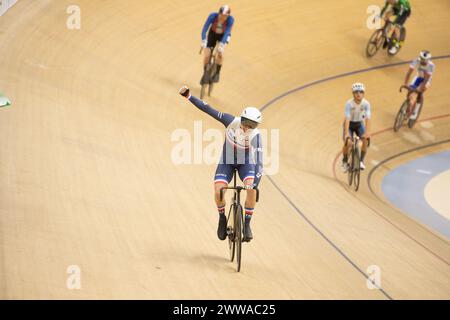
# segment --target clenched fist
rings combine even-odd
[[[181,95],[185,97],[185,98],[189,98],[190,96],[190,90],[185,84],[181,89],[180,87],[179,94]]]

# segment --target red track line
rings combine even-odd
[[[440,256],[427,247],[419,241],[414,238],[405,231],[392,222],[375,209],[370,206],[360,199],[355,194],[351,192],[346,188],[344,183],[337,178],[336,171],[336,164],[339,158],[343,151],[340,151],[336,156],[333,162],[333,173],[335,180],[339,182],[344,189],[345,190],[356,198],[360,201],[367,207],[377,214],[379,216],[390,224],[395,228],[412,240],[436,257],[448,265],[450,265],[450,263]],[[440,119],[450,117],[450,113],[419,120],[418,122],[422,122],[427,121]],[[378,135],[386,132],[392,130],[392,128],[385,128],[370,135],[373,136]],[[426,228],[425,227],[419,224],[422,228]],[[425,229],[429,232],[429,230]]]

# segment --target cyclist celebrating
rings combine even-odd
[[[214,182],[215,200],[219,214],[219,221],[217,235],[220,240],[225,240],[227,236],[227,222],[225,214],[225,200],[220,201],[220,190],[228,185],[233,177],[234,169],[238,170],[239,177],[243,181],[247,194],[245,205],[245,217],[243,241],[248,242],[253,238],[250,224],[256,202],[256,190],[253,189],[258,186],[262,175],[262,151],[261,136],[257,126],[262,122],[262,113],[256,108],[252,107],[248,107],[244,109],[240,117],[235,117],[229,114],[223,113],[214,109],[205,102],[191,95],[188,87],[184,86],[178,92],[185,97],[200,110],[206,113],[224,125],[226,129],[226,140],[224,144],[220,162],[216,170]]]
[[[217,70],[213,80],[215,82],[219,82],[220,71],[224,60],[223,55],[225,46],[229,41],[231,35],[231,31],[234,23],[234,19],[231,15],[231,8],[227,5],[223,5],[218,12],[214,12],[209,15],[203,27],[201,35],[202,39],[202,48],[204,48],[204,73],[200,83],[203,84],[205,77],[206,68],[213,50],[217,42],[220,42],[218,49]]]
[[[393,33],[394,37],[393,38],[393,42],[392,46],[389,51],[390,54],[396,54],[400,46],[400,30],[410,15],[411,13],[411,6],[408,0],[387,0],[380,14],[381,18],[386,11],[385,20],[387,21],[392,15],[396,16],[394,23],[395,27]],[[392,9],[386,12],[389,5],[392,6]]]
[[[435,64],[431,60],[431,54],[428,50],[424,50],[420,52],[419,57],[412,61],[407,72],[405,79],[404,86],[407,87],[411,76],[416,68],[418,73],[415,77],[409,86],[412,89],[416,90],[418,94],[423,94],[431,85],[432,75],[435,69]],[[420,105],[416,103],[415,110],[409,118],[415,120],[417,117]],[[409,98],[409,108],[414,105],[417,97],[417,95],[411,94]]]
[[[360,167],[363,171],[365,169],[364,160],[367,150],[368,144],[368,140],[370,137],[370,127],[371,107],[369,102],[364,98],[365,90],[364,84],[360,83],[355,83],[352,85],[353,99],[348,100],[345,106],[344,136],[344,140],[342,168],[343,172],[347,172],[349,168],[348,159],[348,154],[353,144],[353,132],[355,132],[358,137],[362,139],[363,143],[360,162]]]

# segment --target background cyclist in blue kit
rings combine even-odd
[[[215,82],[219,82],[221,68],[224,60],[224,52],[225,46],[229,41],[231,35],[231,31],[234,23],[234,19],[231,15],[231,8],[227,5],[225,5],[220,8],[219,12],[214,12],[209,15],[205,23],[201,33],[202,43],[202,48],[204,48],[204,59],[203,63],[204,67],[204,73],[201,81],[201,85],[205,76],[206,67],[209,61],[212,51],[219,41],[217,64],[217,70],[213,80]]]

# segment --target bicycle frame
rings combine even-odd
[[[418,91],[417,89],[412,89],[411,87],[407,86],[403,86],[399,89],[401,93],[403,89],[407,89],[408,90],[407,97],[408,104],[407,113],[409,117],[412,113],[413,109],[417,103],[421,103],[421,102],[423,98],[423,93]],[[412,105],[411,102],[411,95],[415,93],[417,93],[417,96],[414,103]]]
[[[354,181],[354,185],[355,191],[358,191],[360,182],[360,160],[362,148],[361,144],[365,138],[359,138],[354,131],[352,138],[347,138],[346,145],[348,142],[348,140],[352,140],[352,147],[350,151],[351,163],[350,167],[348,171],[348,184],[351,186]],[[370,146],[370,137],[367,141],[367,147]]]
[[[402,104],[396,116],[394,123],[394,131],[397,132],[402,126],[405,121],[408,120],[408,127],[411,128],[414,126],[418,118],[423,107],[424,100],[422,92],[418,92],[417,89],[413,89],[408,86],[403,86],[399,89],[401,93],[404,88],[408,90],[407,96],[405,100]],[[411,103],[411,95],[414,93],[418,93],[417,97],[414,103]],[[410,118],[413,112],[418,105],[417,116],[413,119]]]
[[[215,75],[217,68],[216,62],[218,51],[217,47],[218,49],[217,42],[216,44],[212,50],[209,59],[208,63],[206,67],[207,81],[205,82],[204,83],[202,78],[202,87],[200,93],[200,97],[202,100],[204,96],[207,88],[208,86],[208,96],[210,96],[212,92],[214,84],[213,79]],[[203,49],[202,47],[200,50],[200,54],[202,53]]]
[[[233,187],[224,187],[220,189],[220,201],[223,201],[224,192],[228,189],[234,190],[233,200],[230,209],[229,216],[227,222],[227,226],[231,213],[233,216],[233,222],[231,226],[230,225],[231,230],[227,229],[231,261],[233,261],[236,251],[237,272],[239,272],[241,268],[242,246],[243,222],[244,220],[242,207],[240,203],[241,199],[240,196],[240,192],[247,189],[241,186],[237,186],[237,169],[234,169],[233,177],[234,183]],[[256,201],[259,202],[259,190],[256,188],[253,189],[256,190]],[[233,212],[230,211],[233,209]]]
[[[218,54],[218,49],[217,42],[216,44],[212,50],[211,51],[208,63],[211,67],[215,65],[216,57]],[[202,47],[200,50],[199,54],[201,55],[203,51],[204,48]]]
[[[233,201],[232,203],[237,204],[235,205],[240,204],[240,192],[243,190],[247,190],[246,188],[241,186],[237,186],[237,176],[236,178],[237,173],[237,169],[234,169],[234,173],[233,176],[234,183],[233,187],[225,187],[221,188],[220,193],[220,199],[222,202],[223,198],[224,190],[234,190]],[[256,202],[260,201],[259,200],[259,189],[257,188],[253,188],[253,190],[256,190]]]

